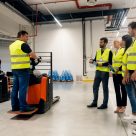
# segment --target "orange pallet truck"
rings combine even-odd
[[[34,106],[38,108],[38,113],[44,113],[48,110],[49,110],[53,103],[52,90],[52,83],[50,82],[50,78],[46,76],[42,76],[41,78],[41,82],[38,84],[36,84],[29,86],[27,96],[27,100],[26,100],[28,104],[29,105],[30,105]]]

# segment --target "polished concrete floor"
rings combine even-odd
[[[123,121],[122,118],[123,115],[114,114],[113,112],[116,106],[115,99],[114,89],[113,88],[112,81],[110,81],[110,91],[109,108],[106,110],[90,109],[86,108],[86,105],[91,101],[93,97],[92,90],[92,83],[75,82],[73,83],[60,83],[58,82],[54,83],[54,95],[59,95],[61,98],[61,100],[53,106],[51,110],[50,109],[47,113],[40,115],[36,115],[32,116],[29,120],[17,120],[16,118],[12,118],[16,115],[8,114],[7,112],[10,108],[10,101],[6,102],[0,104],[0,136],[132,136],[132,131],[133,127],[130,124]],[[100,105],[102,101],[103,96],[102,93],[102,87],[100,87],[99,104]],[[126,112],[131,113],[130,106],[129,105]]]

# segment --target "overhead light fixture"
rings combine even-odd
[[[40,0],[43,6],[51,15],[59,26],[62,27],[62,25],[59,21],[48,8],[49,7],[45,6],[44,2],[41,0]]]
[[[127,17],[125,17],[122,22],[121,26],[123,26],[125,23],[127,19]]]
[[[54,16],[54,19],[58,24],[61,28],[62,26],[62,25]]]

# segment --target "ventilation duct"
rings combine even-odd
[[[0,32],[0,40],[10,41],[14,41],[16,38],[17,37],[13,37],[6,35],[5,35]]]

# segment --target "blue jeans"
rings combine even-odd
[[[132,113],[136,113],[136,99],[135,90],[132,83],[129,83],[125,85],[126,90],[129,98],[132,110]]]
[[[133,81],[132,83],[134,88],[135,95],[136,97],[136,81]]]
[[[102,82],[103,90],[103,94],[104,98],[103,101],[103,105],[106,106],[108,105],[109,93],[108,85],[109,77],[109,72],[105,72],[99,71],[97,69],[95,76],[93,87],[94,98],[93,103],[96,104],[97,104],[98,98],[99,87],[101,82]]]
[[[28,106],[26,102],[26,96],[29,84],[29,69],[25,69],[23,70],[13,70],[13,86],[11,94],[11,100],[12,110],[16,110],[17,109],[22,110],[26,110],[24,109],[28,107]],[[18,97],[19,95],[19,99]]]

